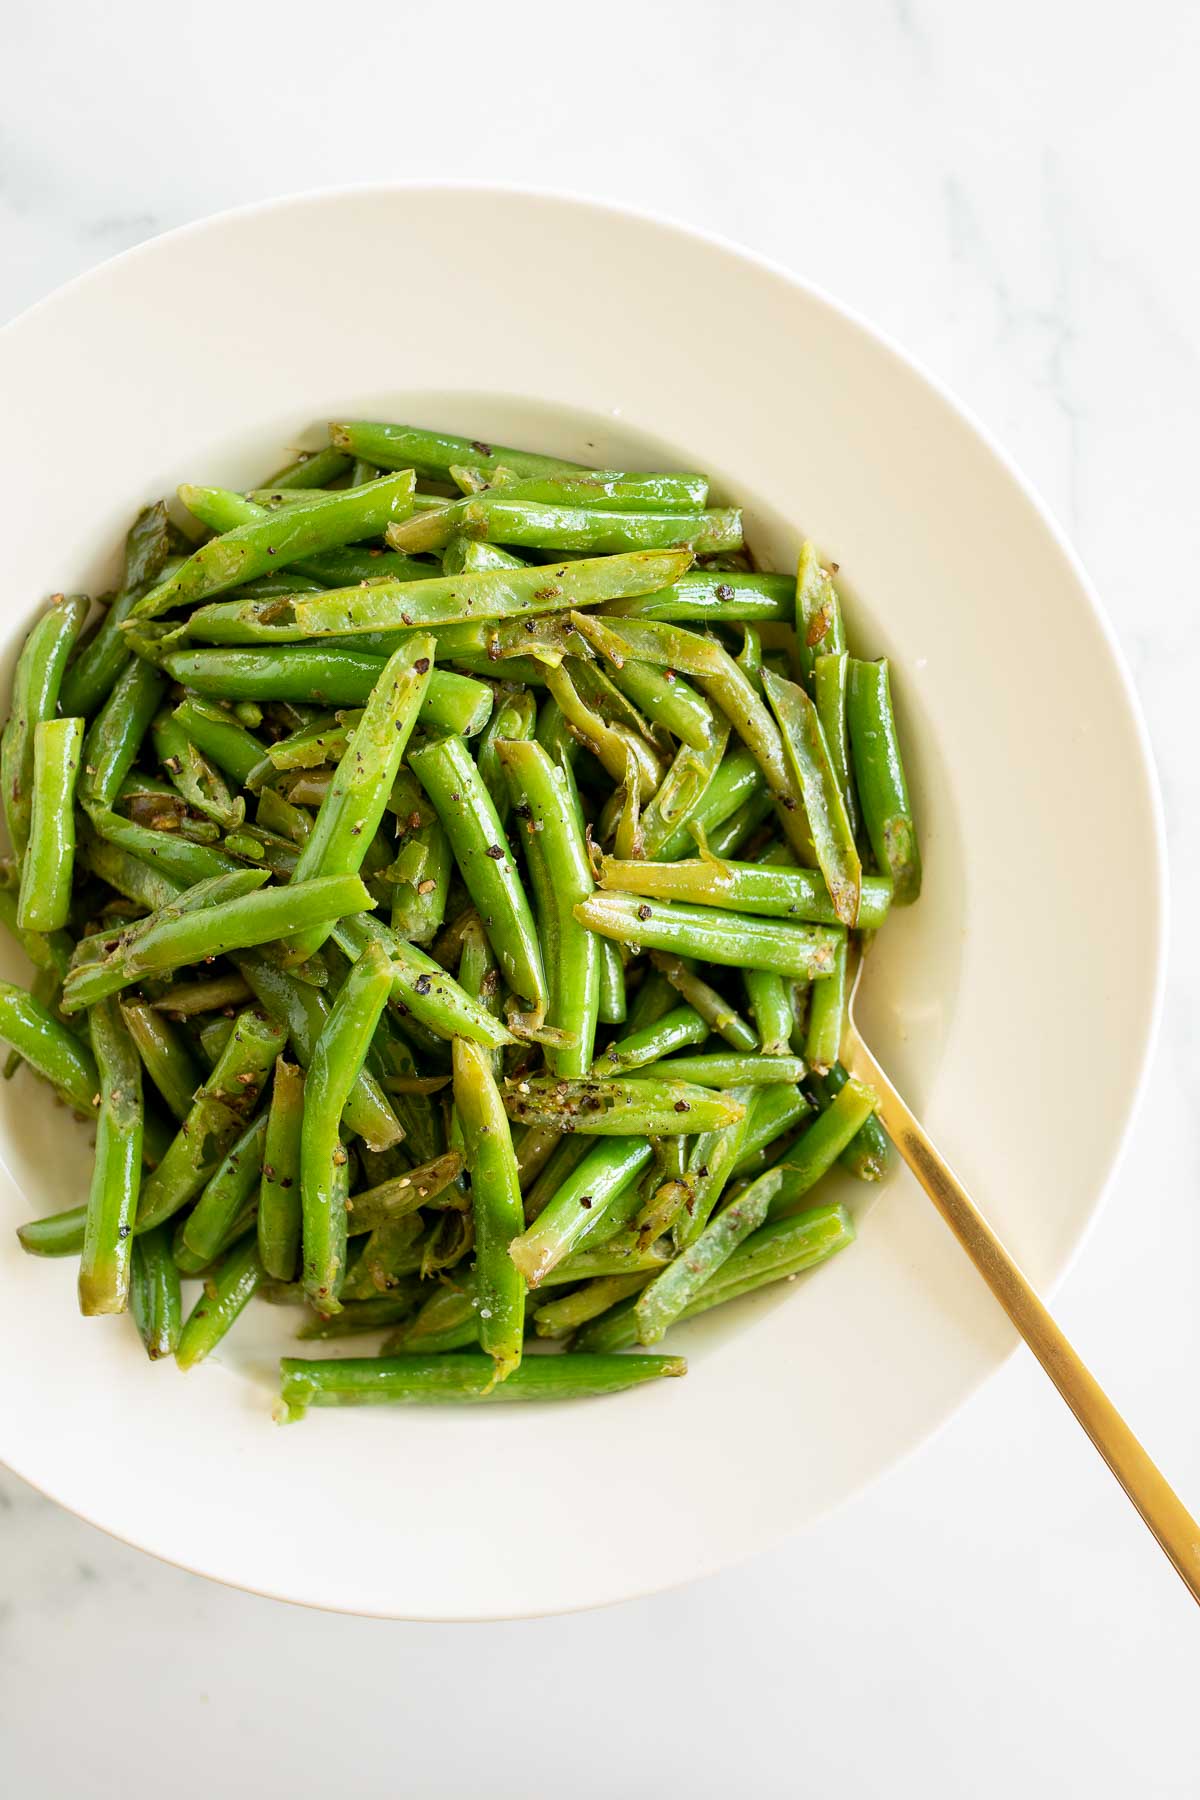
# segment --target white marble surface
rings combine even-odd
[[[830,7],[807,0],[546,6],[288,5],[41,7],[15,0],[0,21],[0,317],[113,252],[204,213],[282,191],[372,177],[496,177],[565,188],[652,208],[727,233],[821,283],[890,332],[958,393],[1003,442],[1064,522],[1103,592],[1146,707],[1166,795],[1176,919],[1166,1020],[1152,1088],[1116,1189],[1057,1301],[1063,1322],[1186,1495],[1200,1505],[1200,1435],[1197,1431],[1200,965],[1190,924],[1200,904],[1195,727],[1200,271],[1194,228],[1200,17],[1184,0],[1087,10],[1068,0],[890,0]],[[330,1789],[456,1796],[481,1777],[495,1800],[551,1785],[566,1793],[826,1795],[1193,1794],[1197,1635],[1192,1605],[1028,1357],[1019,1355],[937,1440],[841,1515],[755,1564],[677,1594],[577,1619],[455,1630],[318,1616],[215,1588],[112,1543],[0,1473],[0,1728],[7,1785],[27,1795],[116,1795],[160,1769],[177,1796]],[[1015,685],[1037,623],[1019,589],[998,630],[1009,643]],[[1058,1031],[1070,1056],[1069,1021],[1030,1020],[1030,1031]],[[1097,875],[1121,844],[1096,844]]]

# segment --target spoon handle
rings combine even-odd
[[[986,1222],[853,1026],[849,1028],[841,1056],[847,1069],[873,1088],[879,1097],[879,1117],[896,1147],[1127,1494],[1193,1596],[1200,1602],[1200,1528],[1068,1341],[1013,1258]]]

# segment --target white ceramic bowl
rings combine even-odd
[[[6,668],[48,591],[104,588],[133,509],[185,479],[251,485],[335,416],[396,418],[550,448],[599,466],[697,466],[746,507],[749,539],[767,566],[790,567],[802,531],[838,562],[855,644],[892,658],[925,849],[922,903],[890,921],[873,956],[865,1012],[871,1040],[1034,1279],[1049,1288],[1079,1242],[1113,1168],[1142,1078],[1157,1008],[1162,957],[1162,838],[1147,741],[1110,633],[1075,558],[1026,488],[964,415],[892,348],[817,292],[730,247],[642,217],[559,197],[492,189],[404,187],[315,195],[227,215],[145,245],[64,288],[0,335]],[[252,1308],[212,1361],[186,1377],[146,1361],[131,1325],[76,1315],[73,1266],[24,1258],[10,1227],[83,1197],[91,1155],[84,1135],[24,1072],[0,1093],[0,1453],[15,1471],[88,1520],[172,1562],[271,1596],[380,1616],[458,1620],[541,1614],[609,1602],[675,1584],[745,1556],[839,1503],[942,1423],[1012,1346],[1010,1330],[917,1188],[899,1172],[877,1193],[843,1184],[863,1229],[856,1247],[810,1277],[721,1311],[675,1335],[691,1357],[688,1378],[570,1407],[322,1412],[287,1430],[271,1425],[273,1366],[295,1322],[273,1308]]]

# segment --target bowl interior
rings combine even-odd
[[[16,402],[0,461],[24,533],[6,559],[5,683],[25,626],[54,588],[102,589],[134,508],[186,479],[252,486],[333,416],[393,417],[550,449],[601,466],[702,466],[719,494],[745,505],[749,540],[763,565],[789,568],[803,533],[839,564],[853,647],[892,659],[928,874],[920,905],[895,916],[873,950],[862,1016],[873,1044],[1036,1280],[1052,1281],[1080,1236],[1115,1158],[1144,1060],[1159,977],[1159,856],[1152,779],[1124,678],[1076,568],[1032,502],[968,424],[902,360],[822,300],[727,250],[640,219],[539,196],[417,189],[302,199],[174,235],[68,288],[0,337],[0,371]],[[938,1423],[1007,1349],[1009,1333],[906,1175],[898,1172],[877,1191],[839,1182],[864,1231],[854,1249],[810,1277],[713,1314],[676,1334],[692,1363],[688,1379],[574,1407],[318,1414],[286,1432],[270,1426],[270,1392],[295,1316],[253,1307],[211,1362],[187,1378],[146,1363],[130,1324],[75,1315],[72,1267],[27,1259],[0,1235],[7,1305],[0,1323],[0,1456],[56,1497],[117,1534],[207,1574],[289,1598],[394,1616],[486,1618],[601,1603],[717,1568],[835,1504]],[[82,1199],[91,1163],[87,1137],[24,1072],[0,1089],[0,1219],[11,1223]],[[479,273],[509,266],[512,243],[545,244],[558,301],[542,308]],[[350,326],[341,282],[293,277],[316,244],[322,270],[366,270]],[[2,947],[0,973],[21,979],[20,954]]]

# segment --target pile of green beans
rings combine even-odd
[[[678,1322],[814,1267],[854,1239],[844,1201],[812,1191],[836,1164],[858,1181],[879,1181],[891,1155],[870,1094],[839,1062],[849,979],[864,942],[920,892],[921,864],[886,663],[852,656],[833,575],[806,541],[795,576],[756,570],[736,507],[714,503],[703,473],[593,469],[545,454],[408,426],[354,420],[245,491],[189,484],[133,521],[117,586],[98,602],[57,594],[33,624],[17,662],[0,750],[0,791],[10,850],[0,863],[0,922],[31,966],[26,987],[0,983],[6,1080],[23,1066],[96,1133],[89,1193],[17,1230],[29,1254],[76,1258],[83,1314],[131,1313],[148,1355],[190,1369],[217,1348],[251,1298],[300,1306],[304,1341],[387,1334],[375,1355],[282,1361],[280,1419],[317,1405],[583,1398],[686,1371],[679,1355],[645,1354]]]

